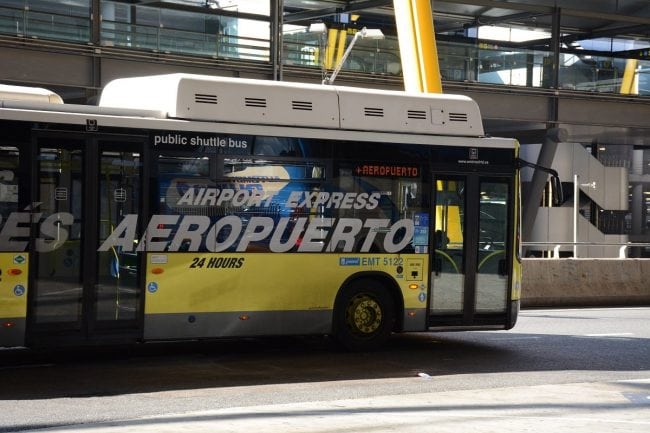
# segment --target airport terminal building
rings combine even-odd
[[[650,257],[650,67],[650,4],[641,0],[535,0],[435,0],[432,6],[437,52],[438,61],[444,93],[467,95],[478,103],[487,135],[515,138],[522,144],[521,153],[528,161],[551,162],[563,181],[565,203],[553,207],[547,183],[534,179],[533,170],[524,170],[523,239],[527,256],[598,257]],[[403,90],[403,65],[393,0],[166,0],[160,1],[138,0],[0,0],[0,84],[44,87],[59,94],[66,103],[95,104],[104,86],[116,78],[181,73],[312,83],[321,83],[340,61],[354,39],[355,43],[336,78],[338,85],[393,90]],[[363,28],[382,31],[383,39],[354,37]]]

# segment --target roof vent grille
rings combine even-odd
[[[423,110],[407,110],[407,117],[410,119],[417,119],[426,120],[427,118],[427,112]]]
[[[312,111],[313,109],[313,103],[310,101],[294,101],[296,100],[292,101],[292,108],[295,110]]]
[[[465,113],[449,113],[449,120],[452,122],[467,122],[468,120],[468,115]]]
[[[218,104],[218,100],[217,95],[211,94],[202,94],[196,93],[195,96],[195,103],[210,104]]]
[[[368,107],[364,107],[364,110],[365,116],[374,117],[384,117],[384,109],[382,108]]]
[[[245,100],[245,106],[249,107],[266,108],[267,106],[267,100],[264,98],[260,98],[246,97]]]

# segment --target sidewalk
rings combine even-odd
[[[504,388],[476,391],[458,391],[305,403],[268,405],[169,415],[162,417],[143,418],[112,423],[61,427],[37,431],[82,433],[143,433],[190,432],[194,433],[267,432],[289,433],[302,432],[374,432],[424,433],[495,432],[609,433],[616,431],[645,433],[650,431],[650,379],[603,383],[585,383]]]

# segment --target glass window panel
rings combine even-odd
[[[355,235],[353,250],[350,241],[330,244],[331,251],[350,252],[369,252],[412,253],[416,251],[414,240],[416,221],[428,221],[428,214],[423,206],[423,186],[418,167],[412,164],[389,166],[396,169],[412,169],[413,177],[395,176],[368,169],[364,175],[360,170],[371,165],[374,170],[375,165],[362,162],[351,166],[344,164],[337,169],[337,176],[327,187],[332,197],[343,197],[338,204],[325,206],[323,214],[339,219],[357,220],[364,227],[359,230],[350,229]],[[419,245],[417,252],[426,253],[426,245]]]
[[[115,152],[105,151],[101,153],[99,184],[99,233],[98,246],[102,244],[118,227],[126,215],[139,213],[140,202],[141,162],[139,154],[130,152]],[[139,256],[134,247],[130,252],[120,247],[113,247],[107,251],[97,251],[98,279],[96,287],[96,319],[102,321],[131,320],[137,319],[139,296],[138,284],[139,280]],[[140,239],[140,234],[136,230],[135,239]]]
[[[434,314],[460,314],[463,310],[465,276],[464,259],[465,248],[464,244],[466,189],[466,183],[464,179],[440,178],[435,182],[435,222],[434,245],[433,293],[430,306]]]
[[[508,278],[506,270],[506,248],[508,236],[508,207],[509,187],[507,182],[493,182],[485,181],[480,183],[479,224],[478,261],[476,296],[476,305],[475,312],[480,313],[493,313],[504,312],[506,308]]]
[[[158,155],[158,209],[155,213],[162,215],[179,215],[178,223],[167,226],[171,231],[164,248],[158,245],[156,250],[164,249],[170,251],[270,251],[283,252],[297,249],[299,240],[309,220],[317,217],[320,208],[307,199],[307,195],[321,191],[326,169],[321,164],[309,162],[289,162],[263,159],[241,158],[224,158],[219,170],[222,174],[219,179],[215,174],[216,158]],[[276,242],[276,248],[271,247],[271,242]],[[290,240],[294,243],[288,246]]]
[[[60,1],[44,0],[27,0],[25,3],[26,7],[31,11],[46,12],[63,15],[81,17],[90,17],[90,6],[91,0],[69,0],[64,2]]]
[[[49,148],[40,150],[38,157],[39,171],[39,194],[38,198],[41,230],[40,239],[36,241],[37,261],[35,315],[37,323],[66,322],[78,322],[81,313],[82,293],[81,270],[83,266],[83,257],[81,249],[81,235],[83,227],[82,201],[83,183],[82,171],[83,155],[81,150],[55,149]]]

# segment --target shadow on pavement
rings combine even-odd
[[[331,339],[324,337],[297,337],[149,344],[124,347],[81,348],[51,351],[13,350],[0,350],[0,399],[11,400],[87,397],[195,389],[293,383],[414,377],[420,372],[433,377],[456,374],[566,370],[600,370],[623,371],[650,369],[649,341],[637,338],[588,338],[566,335],[515,334],[502,332],[464,332],[451,334],[404,334],[394,336],[382,351],[363,353],[343,352]],[[586,363],[584,353],[593,354]]]

